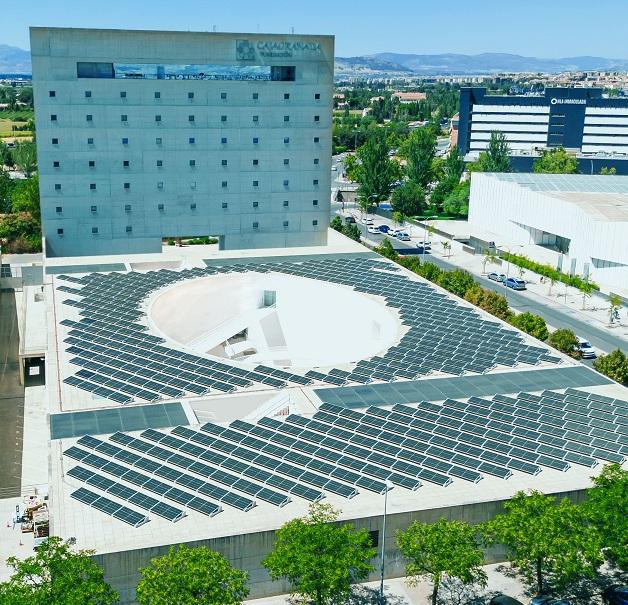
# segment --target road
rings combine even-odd
[[[604,352],[609,352],[618,348],[626,350],[626,341],[577,318],[574,313],[561,311],[514,290],[508,289],[485,277],[475,275],[476,280],[484,287],[489,288],[507,297],[510,307],[519,312],[527,311],[543,317],[548,324],[556,328],[569,328],[580,337],[585,338],[596,348]],[[427,252],[424,259],[448,270],[459,268],[455,264]],[[397,250],[412,249],[416,248],[415,242],[402,242],[393,238],[389,238]],[[367,234],[365,226],[360,225],[364,236],[371,242],[377,244],[386,236]],[[378,217],[377,224],[388,222]],[[591,364],[592,360],[583,360],[587,365]],[[423,261],[423,255],[419,256]]]

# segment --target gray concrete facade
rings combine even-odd
[[[330,207],[331,121],[334,36],[242,34],[43,28],[30,28],[43,228],[48,256],[63,256],[159,252],[163,237],[218,235],[222,249],[325,245]]]

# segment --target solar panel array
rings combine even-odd
[[[198,431],[181,425],[169,432],[147,429],[137,437],[117,431],[107,441],[85,435],[63,453],[81,463],[66,474],[103,493],[87,503],[106,512],[129,516],[130,505],[174,522],[184,517],[188,508],[212,517],[226,505],[241,511],[250,511],[259,499],[281,508],[295,496],[317,502],[328,493],[351,499],[361,491],[382,494],[394,486],[415,491],[425,482],[445,487],[458,478],[475,484],[487,475],[507,480],[515,471],[536,476],[545,468],[566,472],[573,464],[593,469],[599,461],[624,463],[628,454],[628,402],[568,388],[566,392],[545,391],[538,395],[523,392],[515,396],[496,395],[491,398],[448,399],[438,404],[424,401],[414,405],[395,404],[390,410],[372,406],[361,412],[326,403],[310,418],[292,414],[282,420],[264,417],[255,424],[236,419],[227,427],[206,422]]]
[[[465,373],[483,373],[497,366],[513,367],[520,364],[559,363],[561,358],[551,355],[545,348],[526,344],[521,335],[498,322],[484,319],[472,308],[464,306],[427,284],[411,280],[390,264],[367,258],[322,258],[297,262],[283,261],[248,263],[175,271],[165,269],[143,273],[88,274],[82,277],[63,275],[58,277],[72,284],[59,286],[58,290],[73,295],[62,302],[79,309],[80,321],[62,320],[62,324],[70,328],[66,339],[71,363],[81,368],[75,375],[66,379],[66,383],[121,403],[137,399],[155,401],[163,397],[174,398],[190,394],[201,395],[214,391],[229,392],[256,384],[279,388],[289,385],[305,385],[315,382],[337,385],[420,378],[435,372],[457,375]],[[217,274],[248,271],[265,272],[273,271],[347,285],[359,291],[384,297],[388,306],[396,308],[407,331],[396,346],[389,348],[385,354],[357,362],[351,371],[335,368],[327,372],[311,370],[302,375],[262,365],[250,369],[173,349],[160,338],[147,332],[140,304],[151,292],[180,281]]]

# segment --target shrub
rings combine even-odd
[[[437,283],[440,277],[443,272],[443,270],[435,264],[430,262],[426,262],[421,264],[418,271],[419,275],[432,282]]]
[[[352,223],[348,223],[343,226],[342,231],[343,234],[353,240],[359,242],[361,236],[361,232],[359,228],[356,224]]]
[[[384,238],[380,245],[376,246],[374,249],[375,252],[391,260],[395,261],[399,261],[399,255],[388,238]]]
[[[577,359],[581,358],[581,353],[578,348],[579,342],[573,331],[569,329],[559,329],[550,334],[548,341],[550,345],[561,352]]]
[[[621,384],[628,384],[628,358],[619,348],[614,351],[605,355],[600,355],[600,357],[593,362],[593,367],[599,372]]]
[[[511,320],[512,314],[509,308],[507,300],[504,295],[499,294],[493,290],[481,288],[478,284],[474,284],[471,288],[468,289],[464,296],[465,300],[476,306],[501,319],[507,321]]]
[[[339,232],[342,232],[343,228],[343,222],[341,217],[339,216],[334,216],[330,223],[330,227],[335,230]]]
[[[437,283],[444,288],[460,297],[464,297],[468,290],[473,287],[476,283],[471,274],[461,269],[454,269],[456,270],[442,272],[439,277]]]
[[[527,312],[511,317],[510,323],[514,326],[532,336],[542,341],[545,341],[549,335],[545,320],[540,316]]]

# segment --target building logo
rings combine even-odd
[[[586,99],[579,99],[559,98],[551,98],[550,103],[551,105],[562,104],[585,105],[586,105]]]
[[[254,45],[248,40],[236,40],[236,60],[243,61],[250,61],[255,60],[256,56]]]

